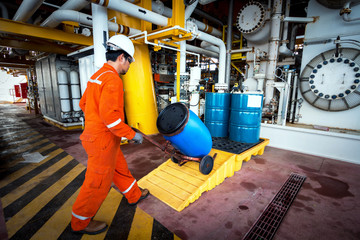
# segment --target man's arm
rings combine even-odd
[[[122,84],[117,81],[110,81],[105,83],[102,89],[99,106],[99,111],[100,117],[104,123],[114,135],[121,137],[125,137],[130,140],[134,138],[135,134],[134,130],[124,122],[123,103],[123,95]]]

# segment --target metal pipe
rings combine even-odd
[[[225,81],[228,85],[228,89],[230,89],[230,80],[231,62],[231,55],[230,51],[232,50],[232,35],[233,17],[233,0],[230,0],[229,5],[228,19],[227,38],[227,45],[226,62],[225,77]]]
[[[202,17],[219,25],[222,26],[224,25],[221,20],[218,19],[206,13],[201,10],[197,9],[195,9],[194,12],[195,13]]]
[[[282,43],[279,49],[279,54],[285,56],[292,56],[293,54],[293,52],[289,49],[288,48],[286,43],[288,34],[288,30],[289,22],[287,22],[287,21],[283,23],[283,30]],[[290,0],[286,0],[285,13],[285,17],[286,19],[289,15],[290,11]]]
[[[186,47],[187,50],[197,53],[205,55],[205,56],[215,58],[219,58],[219,53],[204,49],[204,48],[197,47],[189,44],[187,44]]]
[[[269,49],[268,60],[266,68],[266,77],[267,83],[266,81],[265,96],[265,101],[264,103],[266,107],[270,106],[271,99],[273,98],[274,92],[275,72],[277,62],[280,37],[280,32],[282,8],[282,0],[275,0],[273,6],[273,14],[271,20],[271,27],[270,40]]]
[[[239,53],[252,52],[256,51],[254,49],[254,47],[250,48],[246,48],[231,50],[230,53],[232,54]]]
[[[107,10],[106,8],[96,4],[92,4],[93,28],[93,32],[94,54],[94,62],[95,68],[101,68],[106,61],[105,52],[106,54],[106,42],[108,39],[108,26],[107,21],[108,17],[107,14]]]
[[[195,9],[199,1],[200,0],[197,0],[190,5],[186,7],[185,12],[185,21],[191,16]]]
[[[57,10],[71,10],[78,11],[82,9],[89,4],[89,2],[85,0],[70,0],[66,2]],[[47,24],[47,22],[51,21],[52,17],[52,15],[56,13],[56,11],[55,11],[40,25],[42,26],[46,26]],[[54,27],[58,26],[56,25],[57,26],[52,26]]]
[[[346,12],[342,14],[342,17],[344,21],[348,22],[360,20],[360,17],[354,18],[350,18],[349,16],[351,12],[351,6],[350,8],[352,1],[348,1],[350,2],[346,2],[342,10],[341,11],[347,10],[346,11]]]
[[[16,21],[20,21],[25,22],[33,15],[42,4],[44,0],[24,0],[21,4],[14,16],[12,20]]]
[[[286,22],[303,23],[311,23],[315,22],[315,17],[286,17],[281,21]]]
[[[218,83],[214,86],[219,90],[228,90],[228,86],[225,81],[225,72],[226,54],[226,50],[225,43],[220,39],[216,37],[206,33],[199,31],[197,37],[199,40],[203,40],[213,44],[219,47],[220,48],[219,57],[219,65],[218,70],[219,68],[218,75]]]
[[[222,32],[216,29],[209,25],[205,24],[204,23],[199,21],[195,19],[193,19],[193,20],[198,27],[199,30],[202,31],[203,31],[212,35],[216,36],[220,38],[222,37]]]
[[[200,47],[207,50],[214,52],[219,53],[220,50],[219,47],[217,47],[210,43],[206,41],[202,41],[200,44]]]
[[[112,10],[120,12],[142,20],[147,21],[160,26],[167,26],[168,24],[168,18],[156,13],[123,0],[87,0],[92,2],[108,8]]]
[[[293,26],[291,33],[290,41],[289,45],[289,49],[292,51],[296,50],[295,49],[296,36],[297,32],[297,31],[301,24],[299,25],[297,25]]]
[[[93,25],[93,16],[89,15],[79,12],[72,10],[57,10],[53,12],[53,14],[47,19],[46,23],[45,20],[41,25],[41,26],[46,27],[55,27],[60,23],[63,21],[71,21],[80,23],[84,25],[91,26]],[[132,28],[122,25],[109,21],[108,22],[108,27],[109,31],[112,31],[117,33],[121,33],[127,35],[132,35],[141,32],[140,30]]]
[[[205,24],[204,23],[192,18],[191,19],[189,15],[189,20],[194,21],[194,22],[198,27],[199,30],[216,36],[220,38],[222,37],[222,32],[217,29],[212,27],[212,26]],[[152,3],[152,7],[153,11],[169,18],[173,17],[172,16],[172,9],[163,6],[163,4],[153,1]],[[197,10],[196,8],[195,11]]]

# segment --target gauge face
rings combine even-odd
[[[312,105],[320,109],[330,111],[343,111],[360,105],[360,93],[359,89],[360,83],[360,51],[355,49],[347,48],[341,48],[337,57],[335,54],[335,49],[322,53],[311,60],[302,71],[300,79],[300,90],[305,99]]]

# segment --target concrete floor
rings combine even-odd
[[[200,198],[180,212],[174,210],[153,196],[149,196],[146,200],[140,203],[139,207],[182,239],[242,239],[246,233],[282,186],[292,172],[308,177],[305,182],[282,222],[274,238],[279,240],[304,239],[325,239],[329,240],[348,239],[360,239],[360,174],[360,165],[353,164],[325,158],[268,147],[266,147],[263,155],[252,157],[250,161],[243,163],[242,169],[213,189],[202,194]],[[10,111],[41,133],[76,159],[86,165],[86,154],[81,145],[79,138],[81,131],[77,130],[69,131],[64,131],[45,122],[40,118],[28,113],[25,109],[25,104],[17,105],[0,105],[0,110]],[[148,142],[141,145],[128,144],[121,146],[131,171],[138,180],[168,159],[166,155]],[[6,239],[6,233],[3,215],[0,219],[0,239]],[[163,138],[159,135],[151,137],[158,141],[162,142]]]

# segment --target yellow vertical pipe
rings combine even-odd
[[[184,28],[185,24],[185,7],[184,0],[172,0],[172,4],[173,8],[172,13],[171,23],[173,26],[177,25],[183,28]]]
[[[183,28],[185,25],[185,5],[183,0],[172,0],[173,11],[171,20],[170,21],[172,26],[178,25],[179,26]],[[178,103],[180,100],[180,52],[177,52],[177,73],[176,80],[177,78],[176,85],[176,93],[177,91],[176,98]]]
[[[149,52],[147,44],[135,44],[135,56],[134,54],[135,61],[131,65],[128,72],[124,75],[121,76],[124,84],[125,97],[125,110],[127,121],[129,126],[137,128],[145,134],[154,134],[158,133],[156,122],[158,115],[156,99]],[[118,23],[134,28],[139,29],[141,28],[141,22],[140,20],[121,13],[109,10],[108,13],[109,18],[116,17]]]
[[[176,97],[178,103],[180,100],[180,52],[177,52],[177,73],[176,80],[177,78],[176,84],[177,82],[176,87],[176,94],[177,92]]]

